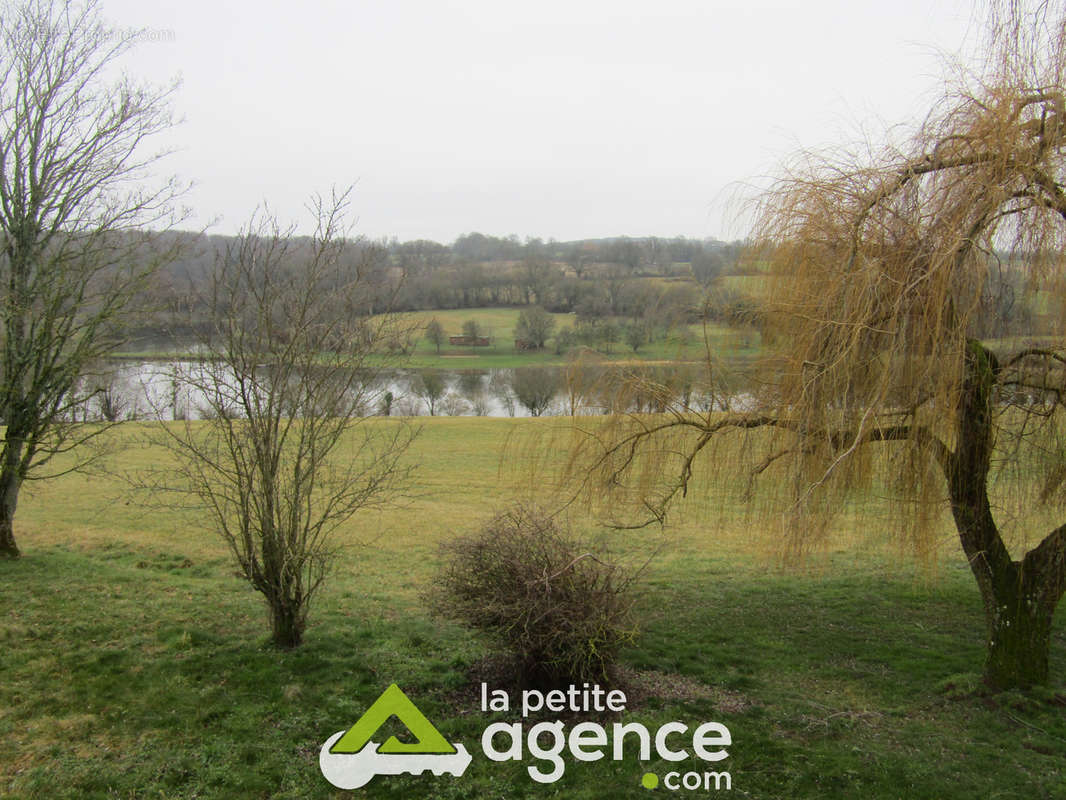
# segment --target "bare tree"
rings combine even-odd
[[[357,513],[394,501],[404,489],[412,468],[402,462],[417,431],[400,420],[367,418],[374,405],[373,384],[385,356],[374,348],[396,333],[397,317],[368,313],[383,302],[362,271],[362,258],[343,225],[347,193],[312,204],[317,226],[312,239],[297,238],[265,212],[252,218],[217,265],[207,303],[212,332],[201,344],[201,361],[181,376],[207,402],[206,420],[161,426],[159,437],[176,457],[178,468],[156,476],[156,486],[199,498],[235,558],[242,574],[267,600],[275,645],[289,648],[301,643],[311,600],[324,579],[336,551],[335,533]]]
[[[605,396],[607,371],[602,356],[597,352],[588,348],[579,348],[569,353],[562,375],[564,394],[564,406],[567,414],[574,416],[589,408],[604,408],[607,402]]]
[[[433,318],[425,325],[424,334],[426,338],[431,344],[435,345],[438,355],[440,354],[441,347],[446,338],[443,327],[437,319]]]
[[[532,306],[522,310],[519,314],[514,332],[515,339],[525,342],[530,346],[537,349],[543,348],[550,337],[555,325],[555,318],[549,313],[539,306]]]
[[[648,339],[645,327],[639,322],[635,321],[626,325],[623,331],[623,336],[627,345],[629,345],[634,353],[638,352],[640,347],[647,343]]]
[[[777,354],[758,407],[748,413],[694,415],[680,409],[656,418],[617,418],[612,434],[583,440],[604,486],[629,487],[660,517],[670,500],[686,490],[696,468],[733,482],[742,457],[764,492],[783,501],[763,506],[789,523],[783,540],[793,553],[811,544],[851,490],[875,480],[896,485],[913,516],[900,532],[921,552],[932,552],[938,504],[950,514],[983,600],[988,631],[985,680],[996,689],[1046,682],[1052,617],[1066,586],[1066,524],[1032,537],[1028,526],[1041,525],[1040,500],[1061,516],[1066,498],[1066,449],[1062,436],[1066,382],[1066,352],[1060,335],[1022,344],[978,339],[986,291],[1004,262],[1025,273],[1030,286],[1062,293],[1066,266],[1066,13],[1060,4],[1042,4],[1034,15],[1014,3],[995,23],[981,76],[963,81],[902,145],[823,155],[804,152],[767,195],[761,207],[758,258],[772,266],[775,278],[765,327]],[[661,482],[668,461],[680,480]]]
[[[29,0],[0,10],[0,370],[0,415],[5,426],[0,447],[0,557],[18,557],[13,525],[20,489],[25,480],[49,476],[43,468],[56,454],[75,450],[76,469],[87,451],[78,447],[104,429],[73,424],[88,399],[78,385],[84,371],[122,341],[122,320],[132,311],[131,302],[164,254],[146,249],[140,229],[169,222],[171,202],[179,191],[174,181],[149,189],[146,182],[163,153],[145,151],[153,137],[171,127],[171,89],[139,85],[126,78],[109,83],[106,76],[133,40],[102,23],[95,2],[77,3],[66,0]]]
[[[473,319],[468,319],[462,325],[462,333],[465,338],[472,340],[476,340],[482,337],[484,333],[479,323]]]
[[[536,247],[531,247],[532,251],[523,261],[520,274],[519,281],[525,303],[527,306],[535,303],[540,306],[544,306],[549,287],[556,271],[549,260],[538,253]]]
[[[569,248],[567,255],[567,263],[574,272],[578,279],[582,278],[592,260],[592,254],[588,251],[587,246],[580,244],[575,244]]]
[[[727,267],[728,262],[725,253],[720,249],[703,250],[692,257],[690,267],[693,277],[704,287],[708,286],[718,279]]]

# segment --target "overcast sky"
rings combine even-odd
[[[187,200],[197,213],[189,228],[219,219],[212,232],[232,233],[264,199],[285,219],[297,218],[309,193],[355,182],[352,208],[360,232],[371,237],[426,238],[449,242],[465,232],[567,239],[620,235],[736,238],[745,234],[734,203],[793,150],[847,141],[862,124],[871,128],[920,116],[941,82],[938,51],[956,52],[971,29],[971,6],[959,0],[809,0],[802,2],[683,0],[374,0],[278,2],[259,0],[102,0],[105,13],[115,24],[149,29],[125,63],[129,71],[156,82],[181,77],[176,106],[184,121],[171,135],[180,152],[169,160],[170,170],[197,183]]]

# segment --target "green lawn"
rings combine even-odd
[[[562,365],[566,363],[566,354],[556,354],[553,340],[543,350],[528,352],[515,351],[513,333],[521,308],[481,308],[473,309],[425,312],[412,312],[403,316],[421,328],[434,317],[441,323],[447,335],[460,335],[464,321],[475,320],[492,340],[489,347],[466,347],[444,344],[438,355],[436,347],[423,338],[418,341],[406,366],[416,368],[436,367],[457,369],[464,368],[507,368],[536,365]],[[741,361],[750,361],[760,353],[760,336],[755,330],[710,323],[706,327],[699,324],[690,325],[684,332],[675,332],[665,339],[661,335],[635,352],[623,340],[612,344],[609,352],[601,350],[606,358],[617,361],[647,361],[652,362],[701,360],[704,356],[706,339],[716,356]],[[574,326],[573,314],[552,314],[556,322],[555,332]]]
[[[0,566],[0,796],[16,798],[544,798],[655,797],[639,783],[646,772],[706,770],[703,761],[612,761],[580,762],[567,755],[565,775],[554,785],[534,784],[525,771],[536,760],[492,763],[481,754],[480,733],[490,721],[517,717],[480,712],[476,680],[486,649],[476,636],[434,617],[419,598],[436,565],[438,543],[475,526],[515,494],[537,487],[522,465],[530,443],[550,441],[557,420],[427,418],[414,455],[420,466],[417,491],[405,507],[373,514],[342,532],[346,546],[314,611],[304,647],[282,654],[269,647],[262,601],[234,577],[225,550],[194,511],[145,509],[125,495],[117,479],[73,475],[35,487],[20,503],[18,535],[25,557]],[[730,772],[734,796],[763,798],[1062,798],[1066,780],[1066,629],[1060,612],[1052,651],[1052,687],[991,697],[975,691],[983,650],[983,624],[977,589],[947,529],[935,578],[900,562],[885,535],[897,521],[890,506],[873,504],[868,514],[843,518],[824,554],[798,574],[769,569],[745,515],[731,500],[694,491],[664,533],[648,530],[609,534],[618,556],[636,561],[661,546],[641,583],[642,635],[622,657],[633,695],[619,722],[641,721],[653,730],[668,721],[724,723],[733,735],[729,758],[711,768]],[[381,776],[354,793],[332,790],[317,770],[318,749],[329,735],[351,725],[390,683],[397,682],[450,741],[462,741],[475,759],[463,777]],[[143,426],[127,425],[121,463],[128,471],[164,461],[164,454],[137,443]],[[592,521],[575,512],[574,524],[591,529]]]
[[[556,352],[552,339],[542,350],[521,352],[515,350],[513,334],[521,309],[512,307],[413,312],[398,314],[400,320],[413,326],[415,343],[408,357],[389,357],[389,365],[395,367],[457,369],[495,369],[528,366],[561,366],[567,363],[567,354]],[[756,330],[709,323],[691,325],[664,338],[660,332],[655,340],[634,351],[622,340],[602,352],[605,358],[615,361],[641,361],[654,362],[703,360],[706,340],[715,356],[742,363],[750,362],[761,354],[760,336]],[[461,336],[464,321],[475,320],[491,341],[488,347],[454,346],[446,342],[439,350],[422,336],[422,329],[434,317],[441,323],[447,336]],[[153,359],[180,358],[185,354],[154,351],[128,350],[119,353],[117,357],[131,359]],[[574,326],[574,314],[552,314],[556,322],[555,332]],[[626,320],[618,319],[618,325],[623,325]]]

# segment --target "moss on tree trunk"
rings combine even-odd
[[[1020,592],[1015,599],[995,608],[989,619],[989,634],[985,674],[986,683],[996,689],[1006,689],[1046,683],[1049,676],[1049,651],[1052,616],[1031,593]]]
[[[988,634],[984,681],[994,689],[1001,690],[1045,683],[1049,676],[1050,631],[1054,610],[1066,587],[1066,527],[1054,531],[1020,561],[1012,560],[993,517],[987,489],[993,446],[994,385],[999,366],[994,355],[977,342],[970,342],[957,422],[957,446],[949,461],[948,480],[953,515],[962,545],[984,601]]]
[[[10,442],[10,436],[5,451],[6,455],[5,463],[0,466],[0,558],[18,558],[21,554],[15,540],[14,531],[14,521],[21,482],[18,473],[18,453],[21,448],[16,448],[16,443]]]
[[[306,621],[306,614],[300,603],[285,600],[278,598],[273,599],[268,598],[272,628],[272,640],[274,645],[282,649],[291,649],[297,647],[301,644]]]

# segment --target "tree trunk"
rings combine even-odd
[[[272,599],[268,598],[272,628],[272,640],[275,646],[282,649],[291,649],[300,646],[305,625],[305,619],[299,604],[281,599]]]
[[[0,466],[0,558],[18,558],[21,554],[14,537],[14,520],[20,485],[16,455],[14,459],[15,464],[5,463]],[[8,442],[6,463],[13,461],[11,455],[15,450],[11,442]]]
[[[1049,676],[1049,648],[1053,608],[1047,609],[1027,584],[1040,583],[1039,579],[1033,581],[1023,580],[1015,597],[995,607],[988,617],[989,635],[985,674],[985,682],[994,689],[1000,690],[1046,683]]]
[[[21,554],[14,539],[13,522],[13,515],[7,514],[3,508],[0,508],[0,558],[6,558],[10,559],[19,558]]]
[[[995,523],[986,487],[993,446],[993,391],[999,367],[994,355],[975,342],[971,342],[966,364],[967,374],[963,385],[957,425],[957,445],[948,462],[947,471],[952,511],[959,537],[984,601],[988,634],[984,681],[996,691],[1045,683],[1049,676],[1049,654],[1051,623],[1056,605],[1066,589],[1066,525],[1051,533],[1039,546],[1028,552],[1022,562],[1012,560]]]
[[[990,637],[988,659],[986,665],[986,679],[990,685],[1000,688],[1046,683],[1049,677],[1049,655],[1052,620],[1057,605],[1066,591],[1066,526],[1062,526],[1046,537],[1039,545],[1028,552],[1020,564],[1015,562],[1017,580],[1015,593],[1002,598],[989,620]]]

